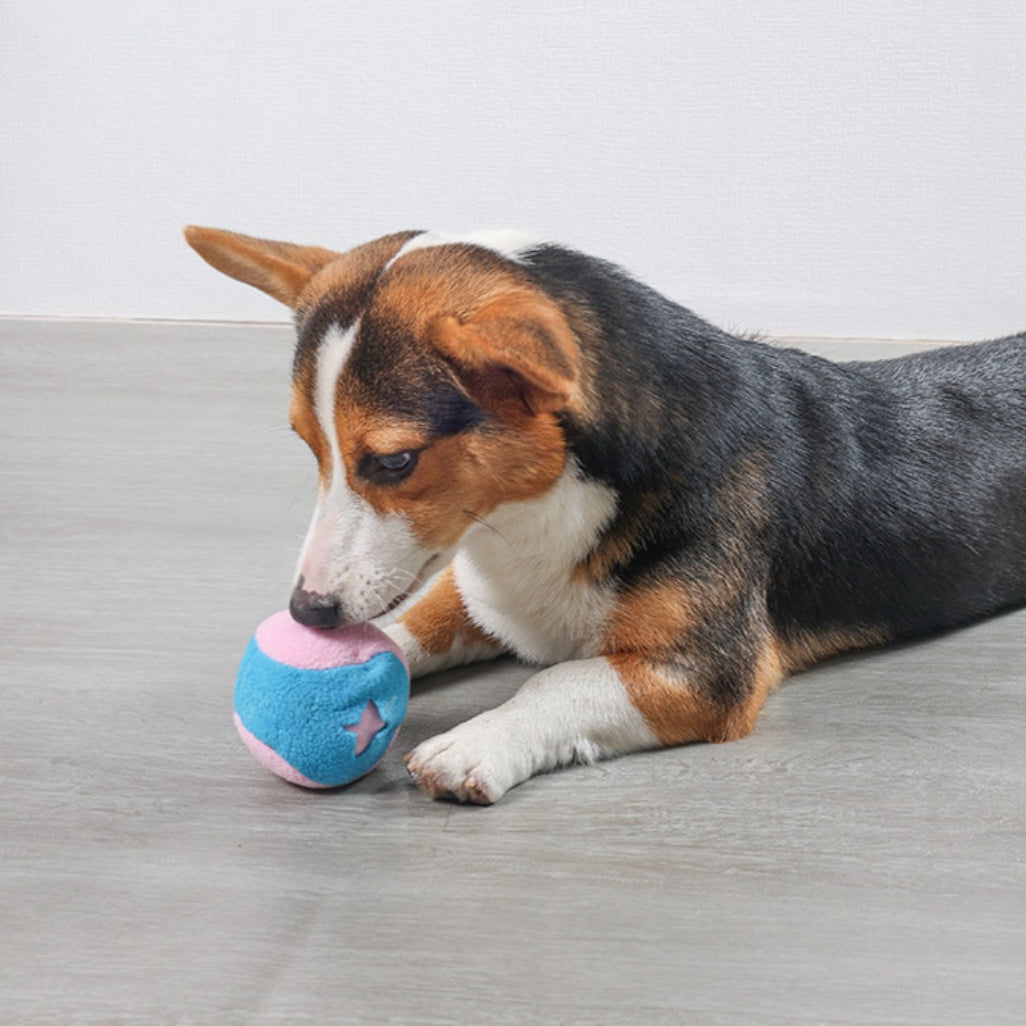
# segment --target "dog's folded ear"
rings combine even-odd
[[[184,230],[185,239],[201,257],[218,270],[240,281],[258,288],[291,307],[295,307],[305,284],[313,274],[341,255],[328,249],[260,239],[213,228],[190,226]]]
[[[517,289],[495,298],[466,318],[444,315],[434,320],[430,327],[431,341],[461,375],[471,393],[485,400],[497,398],[515,389],[533,412],[554,411],[568,406],[577,390],[580,359],[579,343],[560,308],[546,297],[529,289]]]

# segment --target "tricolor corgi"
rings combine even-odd
[[[767,696],[788,674],[841,651],[935,632],[1026,602],[1026,335],[877,362],[838,363],[727,334],[600,259],[505,232],[452,237],[416,231],[389,235],[343,253],[192,226],[185,237],[208,263],[291,306],[297,330],[290,422],[319,463],[319,498],[301,554],[290,609],[298,622],[324,628],[384,616],[432,582],[387,628],[407,654],[414,676],[508,653],[541,667],[512,699],[417,747],[406,759],[410,774],[429,795],[488,804],[536,773],[653,747],[742,738],[751,731]]]

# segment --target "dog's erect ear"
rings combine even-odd
[[[258,288],[291,307],[295,307],[303,287],[312,275],[340,255],[327,249],[259,239],[214,228],[191,226],[184,229],[185,239],[201,257],[218,270],[240,281]]]
[[[579,344],[562,311],[548,298],[529,289],[511,291],[492,300],[468,317],[442,316],[431,324],[431,337],[438,349],[462,373],[472,393],[487,393],[497,398],[515,385],[530,408],[536,412],[554,411],[566,407],[576,391],[579,373]]]

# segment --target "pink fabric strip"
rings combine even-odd
[[[332,630],[321,630],[305,627],[295,622],[286,610],[268,617],[255,631],[256,644],[268,656],[278,662],[301,669],[327,669],[342,665],[359,664],[382,652],[393,652],[406,666],[406,660],[397,645],[379,629],[370,623],[360,623]]]
[[[238,713],[234,713],[234,720],[238,733],[258,762],[273,773],[294,784],[308,788],[324,789],[329,786],[309,779],[293,767],[275,751],[257,738],[243,725]]]

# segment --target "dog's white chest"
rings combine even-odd
[[[456,579],[471,619],[527,661],[547,664],[595,655],[613,599],[610,589],[598,587],[574,572],[616,510],[615,493],[600,484],[580,478],[570,466],[555,487],[539,499],[502,505],[469,535],[454,561]]]

